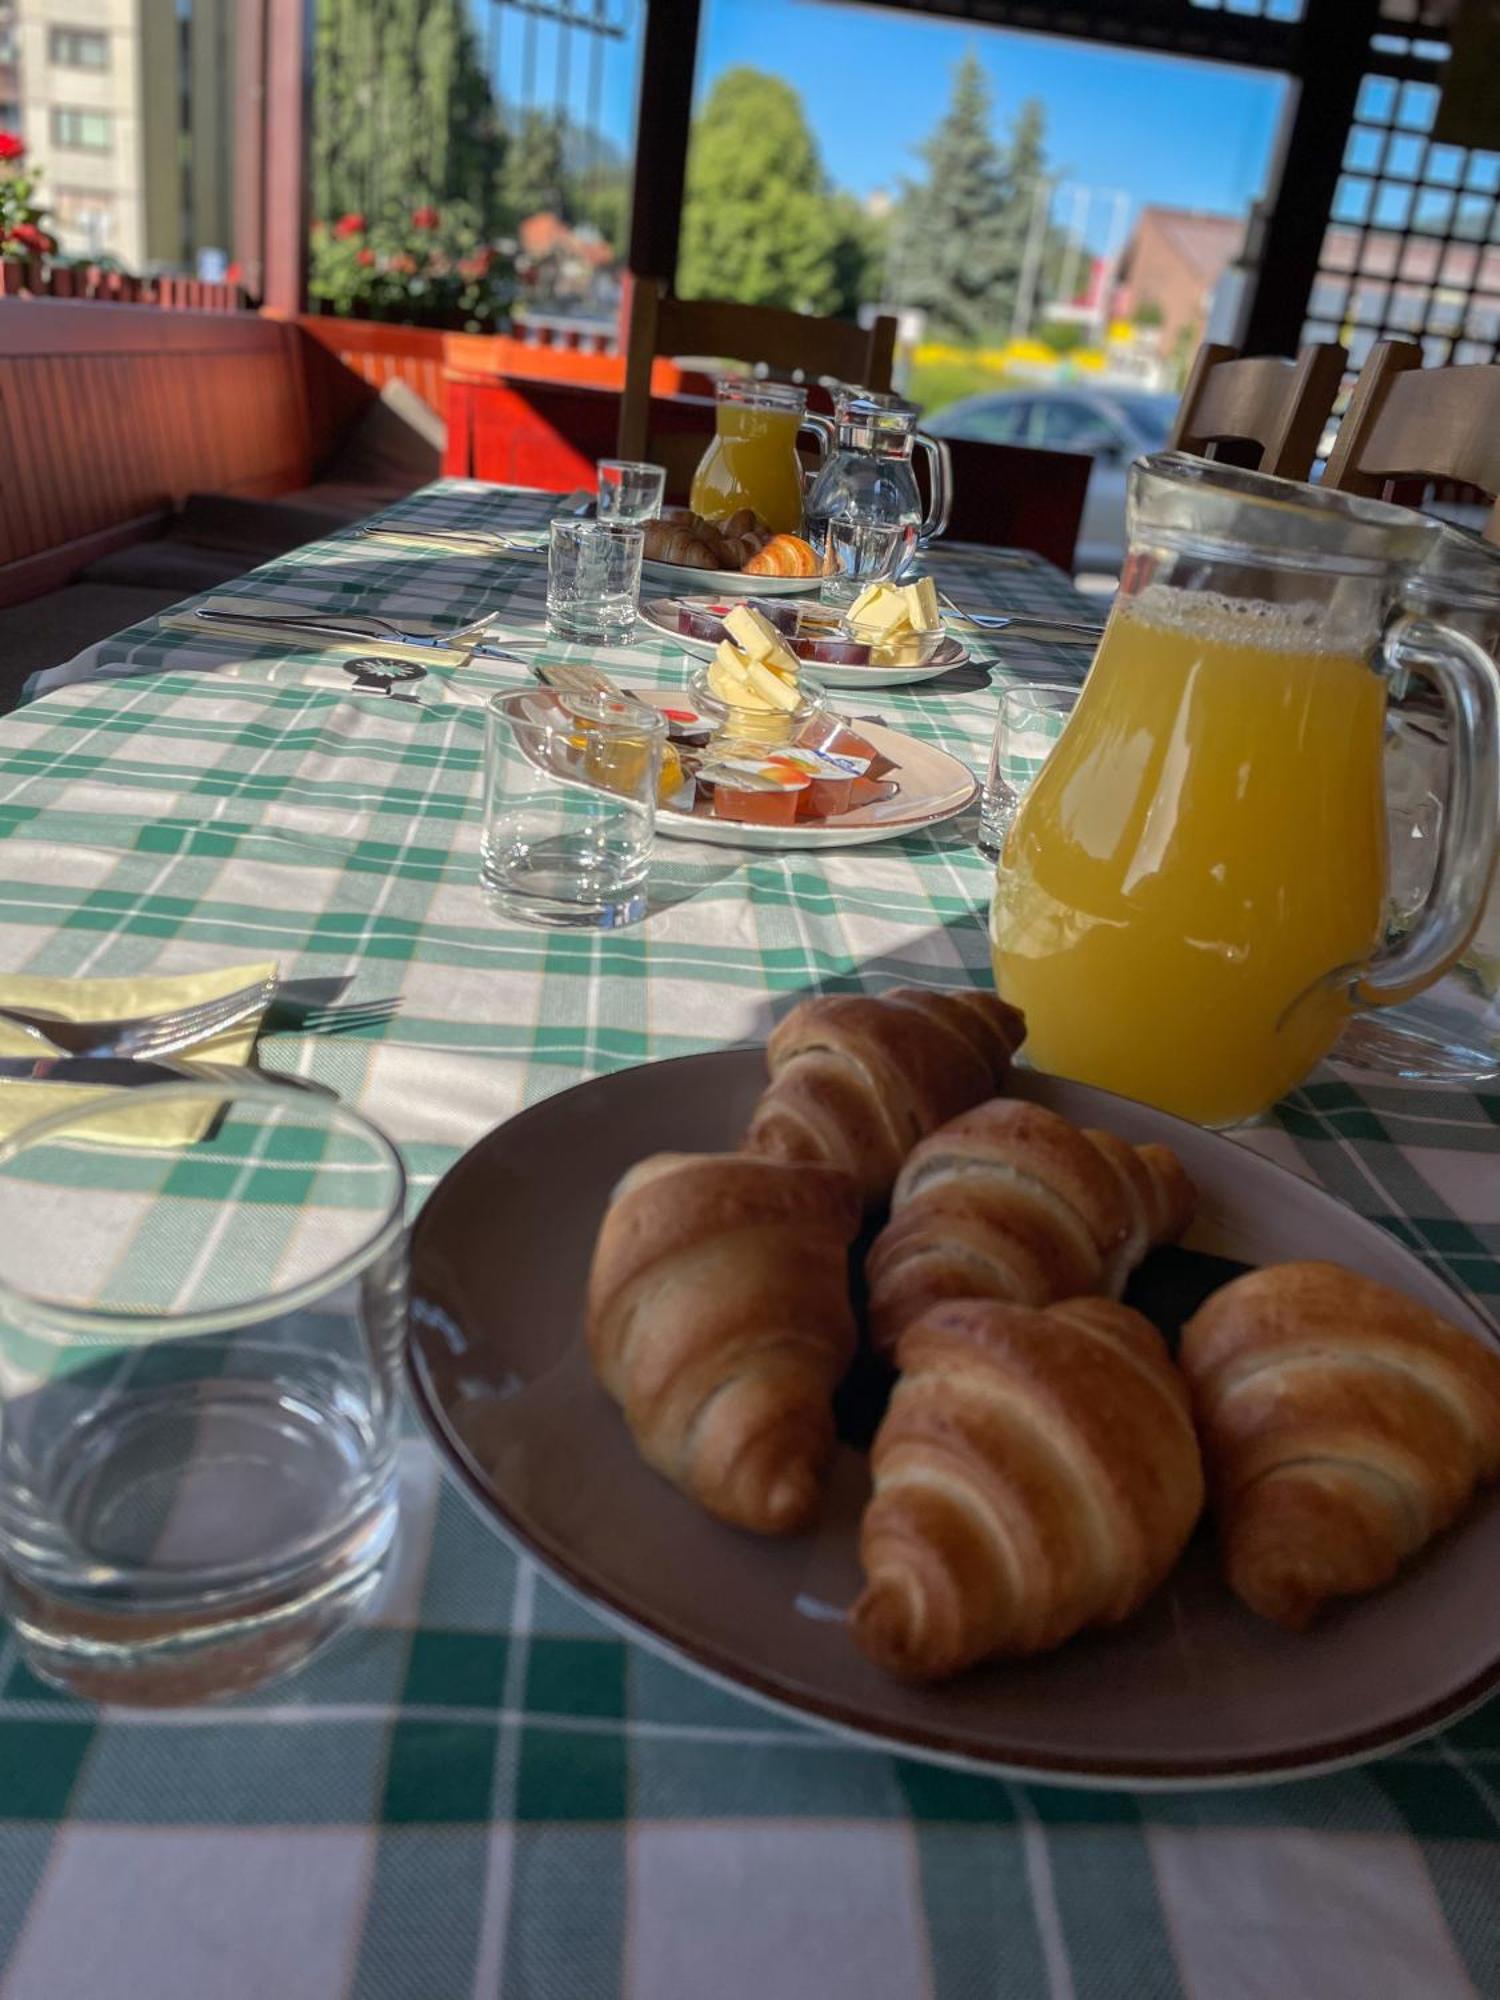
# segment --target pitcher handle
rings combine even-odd
[[[804,412],[799,424],[799,432],[811,432],[818,440],[818,463],[820,468],[827,463],[833,449],[835,438],[834,421],[818,412]]]
[[[1449,724],[1450,752],[1438,853],[1430,889],[1405,937],[1379,952],[1354,978],[1349,992],[1356,1006],[1372,1007],[1403,1002],[1441,977],[1465,948],[1481,916],[1500,840],[1500,676],[1491,657],[1468,636],[1434,620],[1403,613],[1386,629],[1380,655],[1388,672],[1414,671],[1434,685],[1442,697]]]
[[[945,441],[918,430],[914,433],[913,442],[928,454],[931,501],[928,511],[918,530],[917,547],[924,549],[947,530],[952,508],[952,474],[951,455]]]

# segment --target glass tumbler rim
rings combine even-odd
[[[209,1308],[187,1310],[102,1308],[68,1305],[12,1280],[4,1270],[4,1247],[0,1243],[0,1312],[40,1321],[49,1333],[126,1345],[138,1341],[151,1326],[167,1321],[174,1337],[222,1332],[300,1310],[340,1287],[406,1236],[407,1175],[398,1147],[378,1126],[341,1100],[326,1099],[255,1077],[229,1083],[206,1079],[149,1085],[150,1111],[248,1101],[315,1112],[328,1122],[353,1130],[368,1145],[392,1177],[391,1195],[378,1219],[357,1245],[295,1283]],[[0,1143],[0,1175],[29,1149],[91,1122],[146,1108],[146,1101],[131,1089],[113,1089],[24,1125]]]
[[[524,704],[533,704],[539,694],[548,696],[563,716],[583,721],[607,734],[638,736],[644,733],[661,739],[667,735],[667,719],[661,711],[626,694],[601,691],[586,693],[535,686],[497,691],[488,698],[487,712],[510,723],[517,716],[532,728],[556,727],[556,718],[528,710]]]

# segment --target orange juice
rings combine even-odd
[[[1348,1014],[1341,969],[1367,962],[1381,937],[1385,874],[1382,774],[1383,682],[1356,652],[1318,648],[1318,628],[1296,612],[1151,587],[1114,615],[1074,715],[1022,805],[1000,860],[990,924],[998,992],[1027,1012],[1027,1056],[1038,1068],[1105,1087],[1209,1125],[1231,1124],[1272,1104],[1328,1051]]]
[[[801,418],[799,409],[777,409],[719,400],[716,432],[695,474],[688,501],[692,510],[711,521],[721,521],[743,508],[751,508],[775,532],[798,533],[803,520],[801,463],[795,446]]]

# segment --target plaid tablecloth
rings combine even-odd
[[[851,1746],[732,1698],[617,1637],[479,1521],[414,1433],[404,1447],[405,1531],[397,1575],[374,1621],[292,1681],[226,1708],[166,1714],[96,1712],[33,1683],[8,1642],[0,1654],[0,1992],[6,2000],[441,2000],[498,1994],[508,2000],[1126,2000],[1451,2000],[1500,1988],[1500,1703],[1417,1748],[1345,1776],[1229,1794],[1080,1793],[964,1776]],[[661,844],[649,921],[617,936],[553,935],[495,924],[475,889],[481,695],[524,667],[439,668],[388,695],[358,687],[335,655],[220,643],[149,625],[94,648],[0,728],[0,967],[63,974],[169,970],[277,956],[289,977],[348,983],[339,1004],[398,1001],[340,1034],[269,1026],[265,1062],[324,1079],[398,1138],[420,1196],[463,1146],[519,1107],[607,1068],[762,1037],[776,1012],[811,987],[983,981],[986,876],[969,820],[875,849],[780,856]],[[1321,1181],[1492,1306],[1499,1288],[1498,1095],[1386,1085],[1326,1071],[1242,1141]],[[495,608],[529,661],[540,638],[541,565],[387,550],[344,534],[266,568],[244,590],[456,618]],[[991,667],[845,704],[982,760],[1000,681],[1076,674],[1078,654],[1016,645]],[[974,606],[1070,610],[1071,589],[1045,566],[951,552],[935,563],[945,589]],[[543,520],[540,499],[450,482],[401,504],[405,521]],[[676,675],[674,649],[645,639],[607,663],[627,685]]]

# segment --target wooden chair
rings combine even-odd
[[[1220,447],[1240,447],[1231,453],[1235,462],[1281,477],[1304,480],[1309,476],[1322,431],[1330,416],[1347,361],[1346,349],[1334,342],[1306,345],[1294,362],[1280,357],[1241,358],[1234,348],[1204,342],[1195,358],[1169,441],[1169,448],[1212,457]]]
[[[1086,454],[964,439],[946,439],[952,478],[952,511],[943,543],[966,542],[991,547],[1012,547],[1033,550],[1066,572],[1071,571],[1093,462]],[[928,502],[925,458],[918,458],[917,477],[924,504]]]
[[[1451,482],[1477,491],[1492,504],[1483,532],[1485,539],[1500,544],[1500,365],[1489,363],[1423,369],[1421,348],[1412,342],[1390,341],[1377,344],[1360,374],[1325,470],[1324,484],[1357,494],[1383,498],[1391,488],[1409,483]]]
[[[868,330],[844,321],[722,301],[683,301],[669,295],[658,280],[632,276],[628,281],[626,304],[626,373],[618,431],[618,453],[623,459],[652,459],[667,466],[669,496],[686,491],[713,419],[690,435],[655,432],[650,393],[652,362],[658,357],[709,357],[769,366],[779,374],[799,375],[809,383],[827,377],[881,391],[890,389],[896,328],[893,317],[880,316]]]

